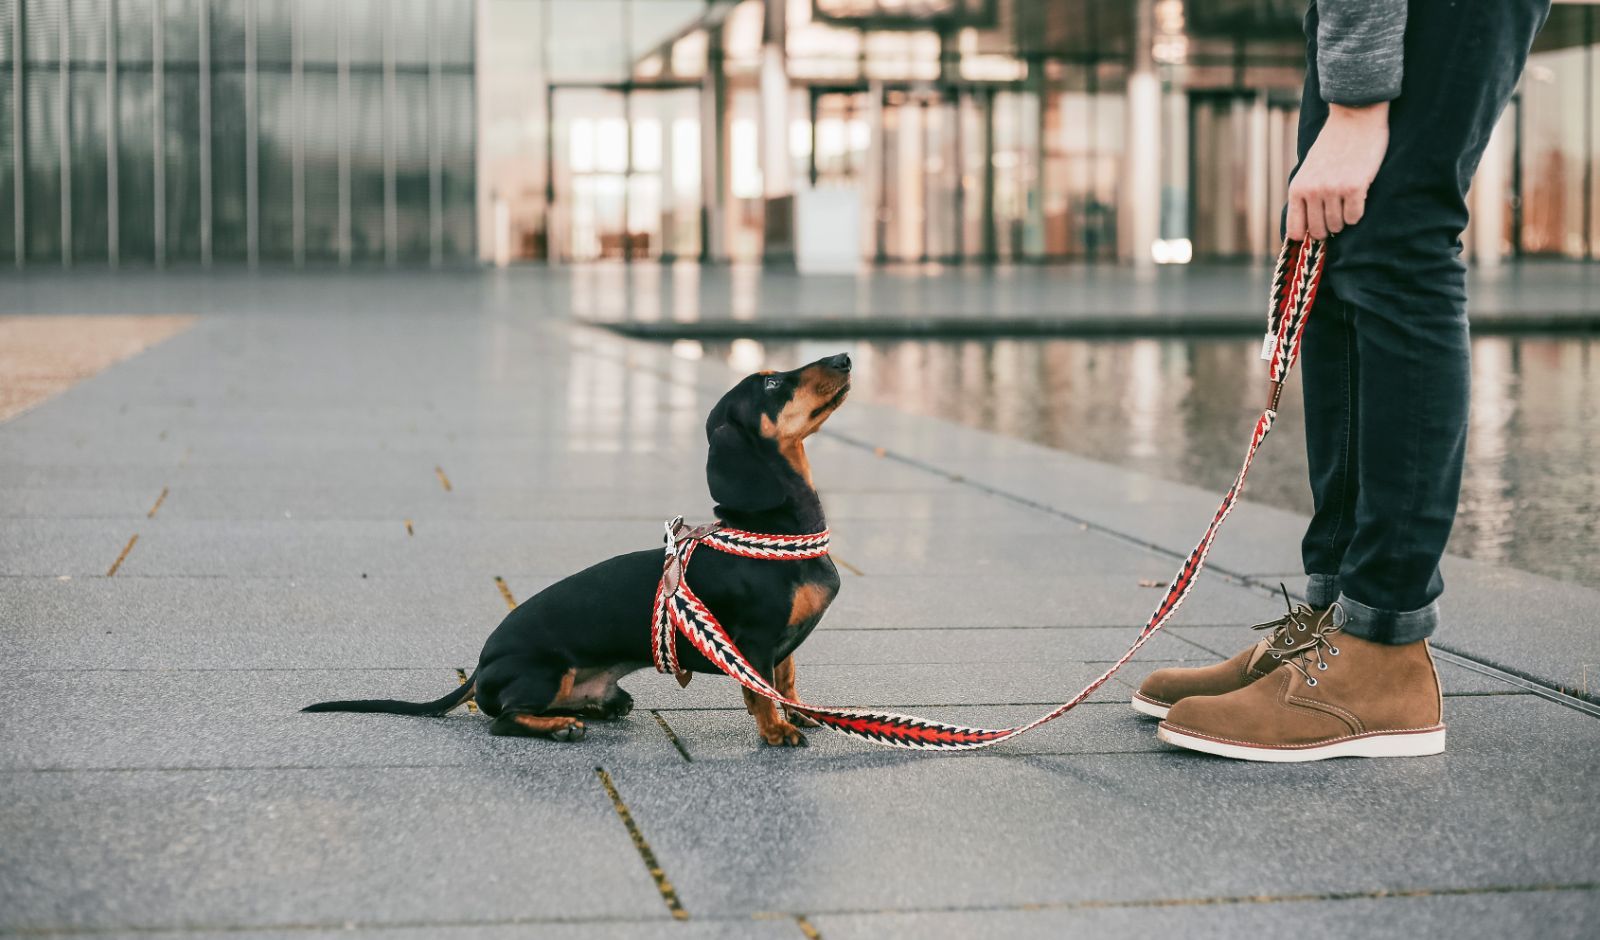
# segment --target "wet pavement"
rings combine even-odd
[[[1060,339],[858,341],[845,344],[856,358],[856,394],[890,406],[1024,439],[1167,479],[1221,492],[1232,482],[1240,440],[1263,401],[1258,341],[1217,339],[1074,340]],[[1600,583],[1600,339],[1577,336],[1494,336],[1475,339],[1468,453],[1459,512],[1450,552],[1592,586]],[[1310,514],[1299,385],[1295,381],[1285,398],[1271,446],[1263,448],[1249,483],[1249,498],[1296,513]],[[800,361],[840,341],[680,345],[678,350],[747,365]],[[1282,545],[1287,567],[1296,564],[1298,544]]]

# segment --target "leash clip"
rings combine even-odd
[[[675,556],[677,552],[677,534],[684,524],[684,518],[681,514],[665,523],[665,554],[669,557]]]

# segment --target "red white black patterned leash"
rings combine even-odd
[[[667,524],[667,561],[654,603],[652,644],[657,670],[673,673],[685,684],[688,676],[678,666],[675,637],[680,633],[695,649],[746,688],[841,733],[883,745],[924,750],[971,750],[991,746],[1029,731],[1072,710],[1108,681],[1174,614],[1192,590],[1217,533],[1234,506],[1257,451],[1275,421],[1283,382],[1299,357],[1303,333],[1322,274],[1326,246],[1319,241],[1285,242],[1273,275],[1267,334],[1261,357],[1269,363],[1269,403],[1255,423],[1243,464],[1201,539],[1170,584],[1162,600],[1124,655],[1064,704],[1026,724],[1000,729],[969,727],[867,709],[816,706],[785,697],[748,662],[711,611],[691,590],[683,573],[697,545],[704,544],[716,550],[752,558],[791,560],[827,555],[829,532],[793,536],[753,533],[712,524],[690,528],[678,517]]]

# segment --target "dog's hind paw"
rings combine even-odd
[[[582,721],[568,717],[506,713],[497,717],[490,726],[490,733],[497,736],[543,737],[562,742],[573,742],[582,740],[585,735],[585,727]]]
[[[554,740],[565,742],[576,742],[582,740],[586,734],[585,725],[580,721],[575,720],[569,724],[555,729],[550,733],[550,737]]]
[[[781,722],[762,731],[762,738],[767,745],[779,747],[808,747],[808,742],[805,736],[796,728],[787,722]]]

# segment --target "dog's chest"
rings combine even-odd
[[[840,581],[836,568],[830,559],[823,558],[807,564],[791,588],[785,629],[792,636],[796,634],[801,638],[815,626],[839,591]]]

